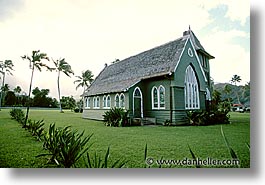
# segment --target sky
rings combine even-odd
[[[215,83],[222,82],[229,82],[235,73],[242,78],[241,86],[250,81],[250,2],[246,0],[187,0],[183,1],[177,0],[159,0],[155,1],[147,0],[42,0],[0,0],[0,61],[11,59],[15,65],[13,75],[6,76],[6,82],[13,88],[19,85],[24,92],[28,92],[30,77],[30,71],[28,62],[20,58],[24,55],[31,55],[33,50],[39,50],[55,60],[63,58],[71,65],[75,75],[70,78],[62,74],[60,82],[61,86],[61,96],[67,96],[72,95],[78,98],[82,92],[82,88],[76,90],[76,86],[73,82],[77,75],[81,75],[82,71],[91,70],[96,77],[104,67],[105,63],[109,64],[116,59],[121,60],[160,45],[181,37],[183,32],[190,27],[208,53],[216,57],[210,61],[211,75]],[[49,96],[57,97],[57,73],[44,70],[42,72],[34,71],[33,88],[50,89]]]

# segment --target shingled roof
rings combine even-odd
[[[85,95],[89,96],[94,95],[127,91],[131,87],[142,80],[154,77],[168,74],[173,73],[177,63],[185,46],[185,44],[190,35],[184,32],[183,37],[146,51],[118,62],[105,67],[97,77],[88,89]],[[194,42],[196,49],[204,49],[199,42],[195,35],[193,34],[195,37],[191,38],[192,42]]]

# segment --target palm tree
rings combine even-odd
[[[22,90],[20,86],[18,86],[13,89],[14,93],[19,94],[20,94],[20,93]]]
[[[71,74],[74,74],[73,70],[72,70],[70,65],[66,62],[64,58],[59,60],[54,61],[53,59],[53,61],[55,65],[55,70],[56,70],[58,74],[57,81],[58,90],[59,102],[60,112],[64,112],[62,110],[61,102],[60,91],[59,79],[60,81],[60,73],[62,72],[69,77],[70,77]]]
[[[234,74],[231,80],[231,83],[234,83],[236,86],[236,83],[241,81],[242,80],[241,77],[235,74],[235,76]]]
[[[10,86],[8,84],[4,84],[1,88],[1,92],[2,98],[1,96],[3,107],[5,105],[4,101],[8,91],[10,90]]]
[[[235,83],[234,84],[236,87],[236,83],[241,81],[242,80],[241,77],[235,74],[235,76],[234,74],[231,80],[231,83]],[[239,97],[238,91],[236,91],[237,99],[238,100],[238,104],[241,104]]]
[[[79,87],[83,87],[83,90],[82,97],[84,97],[84,95],[86,88],[90,87],[89,86],[93,80],[93,75],[91,71],[89,70],[84,71],[86,72],[82,72],[82,76],[76,76],[78,79],[74,81],[74,83],[78,83],[77,87],[76,85],[76,91]],[[79,110],[81,113],[81,106],[79,106]]]
[[[2,80],[2,84],[1,88],[5,87],[4,86],[5,81],[5,77],[6,73],[12,75],[13,75],[11,71],[12,71],[14,66],[12,60],[6,60],[3,62],[4,61],[0,61],[0,70],[1,68],[0,73],[1,73],[3,78]],[[3,91],[1,91],[0,98],[0,109],[1,111],[2,99],[3,95]]]
[[[20,86],[18,86],[13,89],[13,90],[16,96],[16,104],[19,104],[20,100],[20,94],[22,90]]]
[[[27,105],[27,109],[25,121],[25,125],[27,123],[29,111],[29,105],[31,90],[32,86],[33,76],[35,68],[37,68],[40,72],[41,70],[41,68],[44,67],[49,70],[51,70],[51,68],[42,62],[42,60],[46,60],[49,61],[49,58],[48,58],[46,53],[40,53],[40,50],[36,50],[38,51],[32,51],[32,57],[25,55],[21,57],[24,61],[25,59],[29,61],[29,66],[31,70],[31,76],[29,89],[28,96]]]
[[[83,87],[84,88],[83,91],[83,95],[84,95],[86,88],[89,87],[89,86],[93,80],[93,76],[94,76],[90,70],[86,70],[85,72],[82,72],[82,76],[76,76],[78,79],[74,81],[74,83],[78,83],[78,85],[76,87],[77,90],[79,87]]]

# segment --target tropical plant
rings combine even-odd
[[[124,167],[127,162],[128,161],[123,161],[120,159],[114,161],[111,165],[109,161],[110,153],[110,148],[109,146],[105,154],[104,161],[95,151],[93,159],[89,154],[89,152],[88,152],[86,157],[87,157],[85,161],[86,161],[85,166],[88,168],[120,168]]]
[[[44,120],[43,119],[41,120],[35,121],[37,120],[32,121],[31,119],[28,119],[28,124],[26,125],[26,129],[27,129],[31,132],[32,136],[34,136],[39,140],[41,141],[41,137],[43,136],[44,132],[44,127],[43,129],[44,124]]]
[[[64,58],[62,59],[60,59],[55,61],[53,60],[55,67],[55,69],[57,73],[57,86],[58,90],[59,104],[60,112],[64,112],[62,110],[61,100],[60,89],[60,73],[62,72],[69,77],[70,77],[71,74],[74,74],[73,70],[72,70],[70,65],[66,62]]]
[[[55,127],[55,124],[51,124],[48,131],[44,137],[44,143],[43,145],[44,149],[48,150],[50,154],[42,154],[37,156],[39,157],[48,155],[52,157],[48,160],[54,162],[58,165],[68,168],[69,168],[75,165],[75,164],[85,152],[87,152],[89,148],[91,145],[87,146],[87,144],[91,138],[93,134],[90,135],[83,138],[82,138],[84,134],[84,130],[83,132],[79,134],[76,130],[72,131],[69,126],[65,127],[61,129]]]
[[[35,68],[37,68],[37,70],[41,71],[42,67],[44,67],[48,70],[52,70],[51,69],[49,66],[42,62],[44,60],[50,61],[46,53],[41,53],[40,50],[36,50],[38,51],[32,51],[32,56],[25,55],[21,57],[24,60],[28,60],[29,62],[29,67],[31,70],[31,76],[29,88],[28,97],[27,108],[25,120],[25,124],[27,123],[29,112],[29,104],[31,91],[33,78]]]
[[[74,83],[78,83],[76,87],[77,90],[79,87],[83,87],[83,94],[84,94],[87,87],[89,87],[89,86],[93,80],[93,76],[94,76],[90,70],[87,70],[81,73],[83,74],[80,76],[76,76],[78,79],[74,81]]]
[[[112,126],[117,127],[126,125],[127,118],[128,112],[129,111],[127,111],[122,108],[112,107],[110,110],[105,112],[103,116],[104,121],[106,126]]]
[[[235,76],[234,74],[231,80],[230,80],[232,84],[233,82],[235,86],[236,85],[238,81],[239,82],[242,80],[241,77],[235,74]],[[238,92],[236,92],[238,103],[239,104],[241,104],[239,97],[239,96]]]
[[[5,77],[6,73],[12,75],[13,75],[11,71],[12,71],[14,66],[12,60],[6,60],[3,62],[4,61],[0,61],[0,70],[1,68],[0,72],[2,75],[3,76],[1,89],[0,100],[0,111],[1,109],[2,103],[3,93],[3,89],[5,81]]]
[[[15,108],[11,110],[10,113],[11,118],[14,119],[23,125],[24,125],[25,121],[25,115],[23,111],[21,110],[23,109],[19,109]]]

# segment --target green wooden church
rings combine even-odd
[[[172,41],[117,62],[113,64],[106,66],[95,79],[84,94],[84,105],[83,118],[102,120],[104,112],[113,107],[120,107],[129,110],[129,116],[131,121],[140,120],[142,123],[151,122],[155,124],[162,124],[168,121],[176,125],[187,123],[186,112],[190,110],[205,109],[211,100],[210,83],[210,69],[209,60],[215,58],[207,52],[191,29],[184,31],[183,36],[176,40]]]

